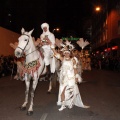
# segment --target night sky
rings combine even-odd
[[[38,37],[41,33],[42,32],[41,27],[40,27],[43,22],[48,22],[50,26],[50,31],[52,32],[54,28],[59,27],[60,29],[59,35],[63,36],[67,35],[66,32],[66,31],[70,31],[71,33],[76,35],[81,36],[83,35],[83,31],[82,31],[86,20],[88,20],[91,16],[92,11],[91,8],[92,7],[91,0],[82,0],[84,1],[76,0],[0,0],[0,7],[1,15],[0,22],[1,26],[9,29],[18,33],[20,33],[22,27],[24,27],[28,31],[34,28],[34,31],[33,36]],[[59,33],[54,33],[57,34]]]

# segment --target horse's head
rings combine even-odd
[[[31,35],[33,31],[34,30],[32,30],[28,32],[25,31],[23,27],[21,30],[22,35],[18,38],[18,46],[15,50],[15,55],[17,58],[22,57],[25,52],[26,54],[26,50],[27,52],[31,47],[31,42],[33,42],[32,39]]]

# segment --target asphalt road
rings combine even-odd
[[[20,111],[19,107],[23,104],[24,100],[25,90],[25,86],[24,82],[18,80],[14,80],[9,76],[0,78],[0,120],[120,120],[120,73],[110,71],[98,70],[93,70],[91,71],[84,71],[83,76],[82,74],[83,79],[83,83],[79,84],[79,88],[83,102],[85,105],[89,105],[91,107],[87,109],[75,107],[75,106],[71,109],[64,109],[64,110],[60,112],[58,111],[59,107],[59,106],[56,105],[58,92],[58,83],[57,81],[57,86],[52,89],[52,93],[47,95],[47,91],[49,82],[45,81],[39,82],[35,93],[34,104],[34,112],[32,116],[26,116],[27,110],[23,111]]]

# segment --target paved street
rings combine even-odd
[[[20,111],[19,108],[23,103],[24,102],[25,86],[24,82],[18,80],[14,80],[9,76],[0,78],[0,120],[120,120],[120,73],[110,71],[98,70],[93,70],[91,71],[84,71],[83,76],[83,82],[79,86],[80,91],[83,102],[85,105],[89,105],[90,107],[89,109],[79,108],[74,106],[72,109],[66,109],[60,112],[58,111],[59,107],[59,106],[56,105],[58,92],[58,85],[57,83],[57,87],[53,88],[52,93],[47,95],[46,90],[47,92],[49,82],[43,81],[38,83],[38,85],[35,93],[34,104],[34,114],[31,116],[26,116],[27,110],[23,111]]]

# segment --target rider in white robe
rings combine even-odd
[[[48,39],[51,41],[52,45],[55,45],[55,38],[54,34],[49,31],[49,27],[48,23],[43,23],[41,26],[41,27],[43,31],[43,32],[40,36],[40,40],[41,40],[43,44],[42,47],[44,51],[44,58],[45,64],[46,66],[50,65],[51,73],[54,73],[55,71],[55,58],[53,56],[53,52],[50,47],[50,46],[47,42]],[[46,31],[45,29],[46,27]]]

